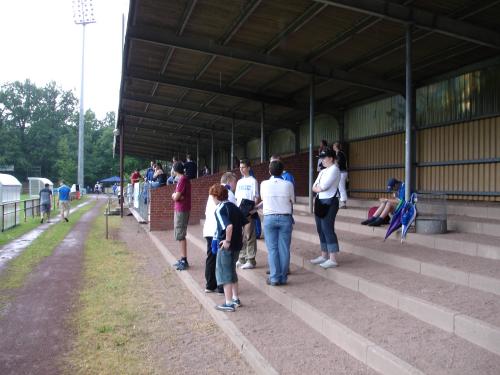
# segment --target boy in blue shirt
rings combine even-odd
[[[59,194],[59,204],[61,216],[61,219],[66,221],[67,222],[69,221],[68,216],[69,216],[70,206],[70,189],[66,184],[65,186],[64,181],[61,180],[59,190],[58,188]]]
[[[399,204],[405,200],[405,184],[395,178],[390,178],[387,183],[387,192],[393,192],[394,198],[381,198],[379,199],[381,203],[374,215],[361,223],[362,225],[375,226],[379,226],[383,224],[387,224],[389,221],[389,214],[392,214]]]

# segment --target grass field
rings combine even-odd
[[[147,344],[152,338],[147,328],[149,318],[147,306],[153,302],[143,292],[155,288],[136,271],[137,262],[127,248],[125,244],[113,239],[105,240],[104,219],[101,215],[94,224],[86,241],[85,254],[84,286],[80,296],[80,308],[75,314],[73,323],[77,328],[77,336],[73,351],[65,360],[64,366],[67,374],[147,374],[156,373],[147,350]],[[109,228],[112,233],[120,224],[120,218],[112,215],[109,219]]]

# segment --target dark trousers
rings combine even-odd
[[[211,249],[211,245],[213,237],[205,237],[207,244],[207,254],[205,270],[206,285],[206,289],[214,290],[217,289],[217,284],[215,271],[216,269],[216,261],[217,255],[212,253]]]

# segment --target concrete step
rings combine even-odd
[[[500,356],[496,355],[452,334],[420,321],[405,313],[336,284],[305,269],[293,269],[287,286],[277,287],[270,287],[265,284],[266,277],[265,272],[266,255],[262,252],[258,252],[257,261],[259,267],[254,270],[239,270],[240,279],[245,279],[300,318],[312,328],[359,358],[367,358],[368,362],[373,353],[377,353],[378,360],[372,360],[372,367],[383,374],[390,373],[464,373],[495,373],[500,365]],[[190,240],[198,245],[200,253],[204,254],[204,242],[200,238],[202,228],[190,228]]]
[[[482,218],[477,218],[464,215],[455,215],[447,214],[447,221],[448,231],[453,232],[466,233],[470,233],[495,237],[500,240],[500,220],[496,219]],[[367,218],[368,209],[365,208],[353,207],[352,206],[347,209],[339,209],[337,216],[356,219],[360,222]],[[297,212],[308,213],[308,206],[303,204],[296,204],[293,211]]]
[[[498,246],[499,240],[497,237],[469,233],[464,233],[448,232],[450,233],[431,235],[427,234],[409,233],[404,244],[418,244],[433,249],[463,254],[476,257],[489,259],[500,260],[500,247]],[[361,225],[359,220],[345,215],[344,212],[350,210],[342,210],[335,223],[336,229],[363,235],[374,236],[383,239],[387,230],[387,226],[377,227],[370,227]],[[296,211],[294,217],[297,222],[303,222],[310,223],[314,222],[314,217],[307,213]],[[401,242],[400,231],[397,231],[388,238],[388,243]]]
[[[419,274],[425,275],[472,288],[500,295],[500,260],[491,260],[443,251],[439,251],[419,245],[406,243],[402,245],[383,241],[381,237],[369,236],[360,236],[355,233],[339,230],[336,222],[336,232],[343,251],[363,256],[381,263],[387,264]],[[299,239],[319,244],[319,239],[310,217],[301,217],[302,221],[296,218],[296,224],[293,233],[293,237]]]
[[[205,241],[201,236],[198,240],[200,249],[191,243],[188,244],[188,251],[190,267],[188,271],[179,271],[178,275],[217,323],[239,349],[246,360],[258,374],[302,373],[310,372],[319,373],[330,373],[334,367],[337,374],[373,374],[377,373],[368,366],[350,355],[313,330],[301,319],[268,296],[259,288],[254,286],[243,278],[240,279],[241,299],[243,306],[235,313],[226,313],[215,310],[215,304],[223,302],[224,297],[213,294],[205,294],[203,291],[205,287],[204,271],[206,255]],[[178,244],[173,238],[172,230],[164,232],[150,232],[150,235],[158,248],[166,258],[168,267],[175,262]],[[379,356],[374,355],[369,361],[381,360]]]
[[[407,313],[420,320],[457,335],[492,352],[500,355],[500,314],[496,314],[500,309],[500,298],[493,294],[482,292],[425,276],[412,273],[362,257],[352,254],[341,252],[336,256],[340,266],[335,269],[325,270],[310,263],[310,259],[314,258],[320,254],[320,246],[294,238],[291,245],[291,262],[298,267],[307,269],[340,285],[360,293],[367,297],[378,301]],[[259,241],[259,248],[267,252],[265,241]]]

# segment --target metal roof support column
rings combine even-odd
[[[309,159],[308,163],[309,167],[308,188],[309,194],[309,212],[312,213],[313,211],[313,200],[312,189],[314,168],[313,161],[313,151],[314,129],[314,117],[315,87],[314,76],[311,76],[310,89],[309,112]]]
[[[119,127],[120,130],[119,139],[120,164],[119,169],[120,167],[120,215],[123,219],[123,215],[124,187],[124,123],[123,118],[122,120]]]
[[[231,126],[231,151],[229,164],[229,168],[231,171],[234,167],[233,162],[234,164],[234,130],[235,120],[233,116]]]
[[[213,175],[214,171],[214,133],[212,130],[211,135],[211,172]]]
[[[196,176],[198,179],[199,175],[199,135],[196,142],[196,163],[197,167]]]
[[[261,123],[260,136],[261,140],[260,144],[261,158],[261,163],[263,163],[265,159],[264,152],[264,132],[265,112],[265,107],[264,103],[261,103]]]
[[[412,74],[412,67],[411,63],[412,53],[412,42],[411,38],[413,25],[408,25],[406,29],[406,85],[405,108],[405,188],[405,200],[409,201],[413,181],[411,177],[413,175],[412,170],[413,166],[411,160],[413,151],[412,148],[413,143],[412,125],[415,109],[415,102],[413,99]]]

